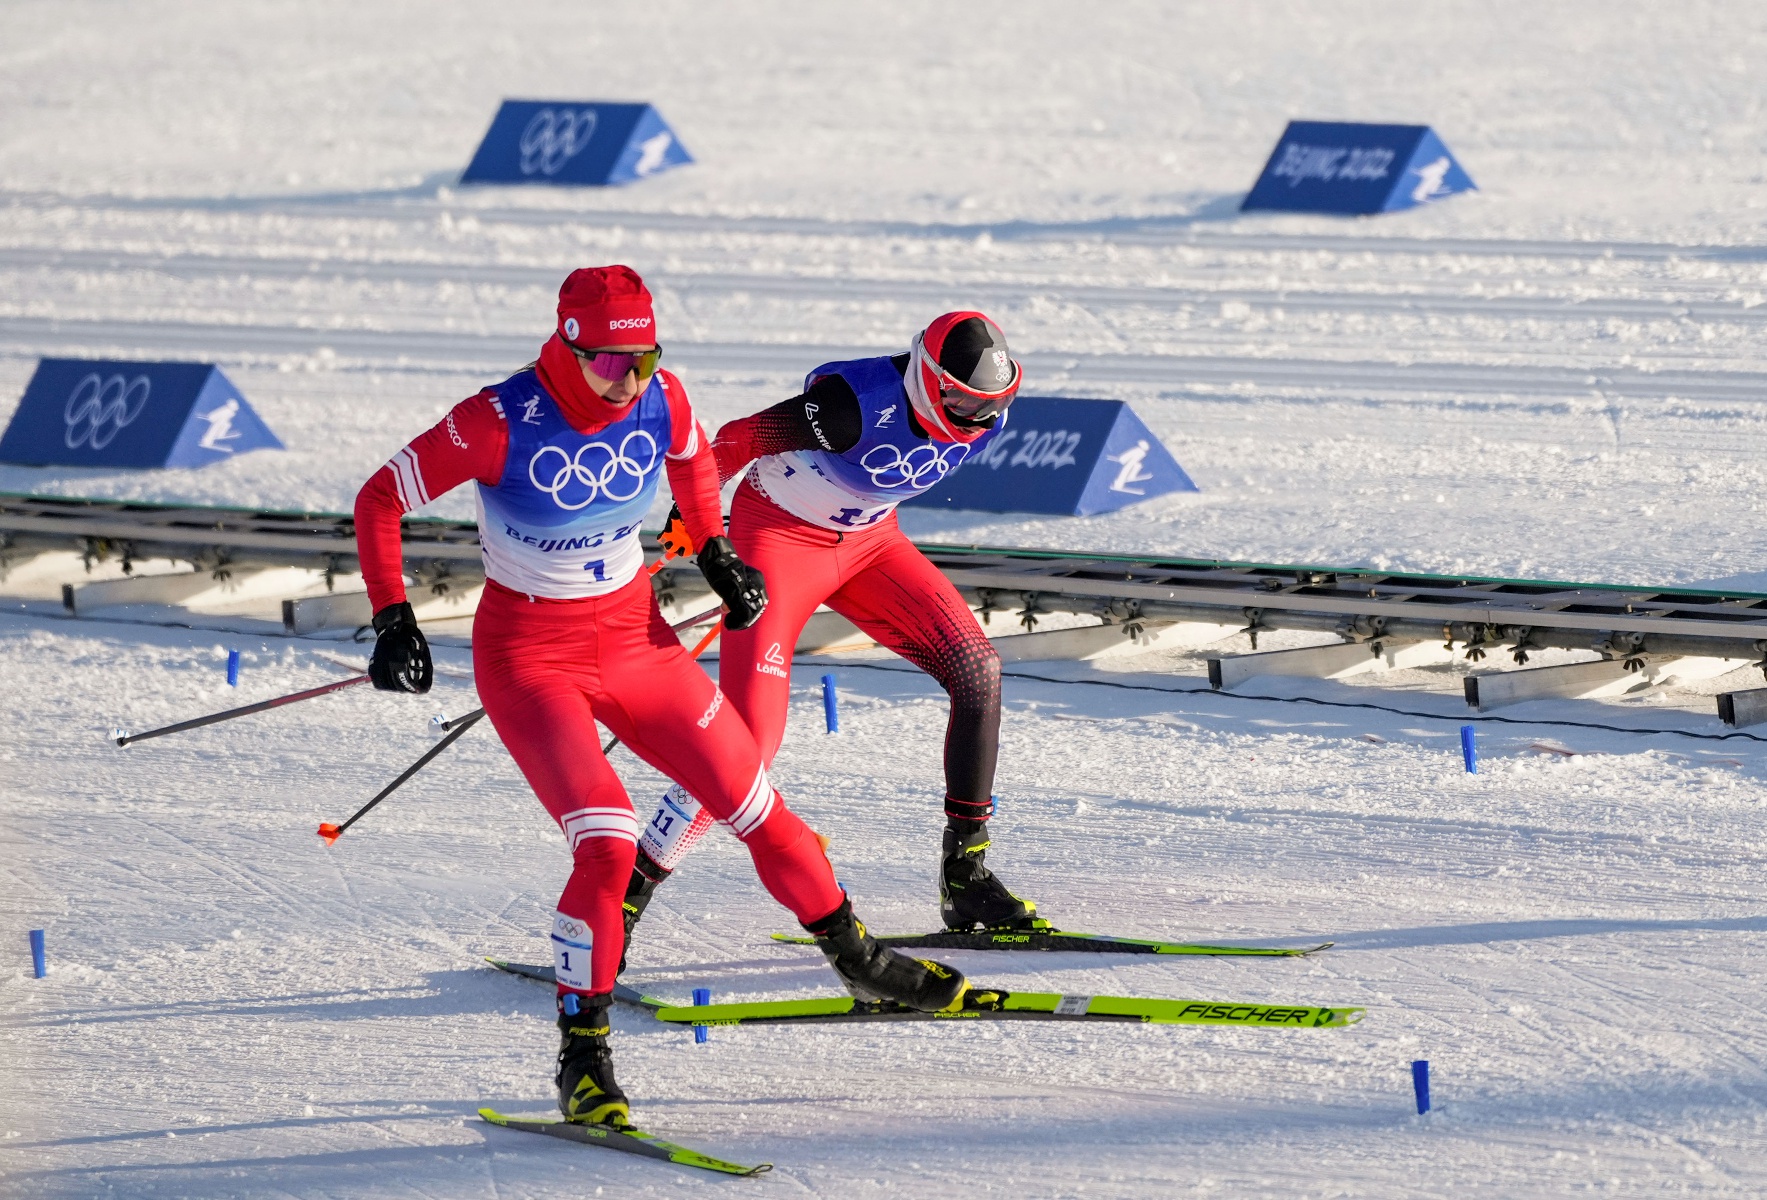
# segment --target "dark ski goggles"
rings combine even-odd
[[[1010,360],[1012,379],[1005,388],[992,392],[979,391],[959,381],[947,372],[923,349],[921,353],[923,361],[930,367],[937,378],[941,403],[948,412],[964,421],[973,423],[986,421],[997,416],[1010,406],[1022,381],[1022,368],[1016,360]]]
[[[647,380],[656,372],[662,353],[662,347],[658,345],[640,352],[617,352],[585,350],[570,344],[571,351],[599,378],[614,381],[622,380],[630,372],[635,371],[639,382]]]

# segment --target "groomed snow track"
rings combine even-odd
[[[669,360],[694,371],[755,376],[884,350],[866,313],[982,304],[1011,316],[1032,385],[1039,390],[1107,387],[1385,397],[1666,399],[1740,404],[1767,395],[1767,376],[1749,347],[1767,315],[1757,269],[1767,250],[1749,246],[1232,232],[1211,227],[1231,204],[1188,215],[1075,222],[922,223],[465,204],[441,178],[423,187],[386,193],[186,199],[79,198],[0,192],[21,229],[0,251],[0,271],[16,298],[0,325],[0,357],[96,354],[198,356],[234,363],[313,356],[379,370],[504,370],[534,357],[533,321],[576,256],[557,247],[618,248],[640,239],[652,288],[681,313],[774,306],[824,333],[817,342],[670,337]],[[1076,283],[1073,263],[1122,254],[1135,260]],[[1615,330],[1658,331],[1649,354],[1625,353]],[[190,226],[189,244],[163,249],[165,220]],[[552,249],[524,249],[537,236]],[[724,326],[690,319],[707,333]]]

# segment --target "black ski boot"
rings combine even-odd
[[[608,1011],[612,1001],[611,993],[579,998],[574,992],[560,996],[558,1022],[562,1037],[555,1080],[560,1111],[571,1122],[604,1124],[622,1127],[630,1125],[628,1100],[614,1078],[611,1051],[606,1041],[609,1030]]]
[[[1029,928],[1034,923],[1036,905],[1012,894],[984,864],[984,855],[990,843],[986,822],[949,818],[943,837],[943,858],[941,866],[940,906],[943,922],[951,930],[966,931],[978,925],[987,928]]]
[[[814,937],[817,945],[850,992],[858,999],[890,1001],[923,1011],[938,1011],[953,1007],[966,990],[966,981],[959,971],[931,960],[912,958],[875,941],[853,913],[850,900],[845,900],[833,914],[805,927]]]
[[[638,850],[634,868],[623,903],[624,938],[618,974],[624,973],[633,930],[640,920],[656,888],[672,874],[671,870],[656,863],[641,846]]]

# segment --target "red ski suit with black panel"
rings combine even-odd
[[[560,917],[584,924],[593,933],[590,970],[564,989],[599,994],[612,990],[623,945],[622,898],[633,867],[638,825],[630,799],[600,748],[597,719],[643,760],[688,790],[745,842],[767,890],[805,924],[829,915],[844,899],[817,838],[773,790],[751,731],[661,618],[644,573],[608,554],[611,567],[558,586],[523,566],[530,559],[545,567],[543,539],[492,545],[502,522],[480,521],[488,580],[473,626],[474,677],[487,714],[532,788],[565,833],[576,864],[558,904]],[[375,611],[404,600],[400,517],[470,479],[477,482],[486,513],[533,486],[569,508],[558,489],[573,477],[551,473],[559,460],[602,463],[581,440],[604,432],[599,449],[642,467],[631,429],[643,404],[666,439],[664,466],[695,543],[722,533],[715,460],[678,378],[660,371],[645,395],[621,409],[590,391],[568,347],[554,337],[533,370],[464,401],[403,449],[362,488],[354,508],[363,572]],[[560,433],[525,462],[511,463],[512,424],[552,410]],[[504,401],[512,386],[528,399],[514,412]],[[535,445],[536,433],[524,428],[514,435],[524,449]]]
[[[760,474],[752,470],[734,494],[729,535],[745,562],[763,571],[769,588],[769,608],[751,628],[723,635],[719,669],[721,687],[752,730],[769,765],[783,738],[789,699],[789,660],[807,619],[822,603],[849,619],[865,633],[930,674],[949,694],[951,703],[944,749],[947,815],[981,821],[991,816],[1000,720],[1000,669],[998,655],[956,589],[900,531],[894,511],[857,529],[831,529],[794,514],[759,489]],[[721,483],[735,476],[759,458],[801,450],[843,453],[860,442],[862,413],[852,388],[837,374],[818,377],[803,394],[720,428],[714,446]],[[927,436],[904,398],[899,415],[922,440]],[[897,356],[890,365],[904,369],[908,356]]]

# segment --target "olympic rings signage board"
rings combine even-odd
[[[121,468],[202,467],[255,449],[284,449],[281,443],[223,372],[212,364],[173,362],[138,362],[42,358],[0,442],[0,463]]]
[[[1010,407],[1006,427],[944,479],[908,503],[946,508],[993,512],[1084,516],[1113,511],[1157,496],[1199,490],[1178,462],[1125,402],[1091,399],[1019,396]]]
[[[544,184],[574,186],[600,186],[632,182],[694,160],[652,105],[640,103],[505,100],[460,180],[462,184]]]
[[[1391,212],[1426,204],[1477,187],[1441,140],[1428,126],[1290,121],[1257,182],[1241,204],[1242,211],[1262,210],[1357,215]]]

